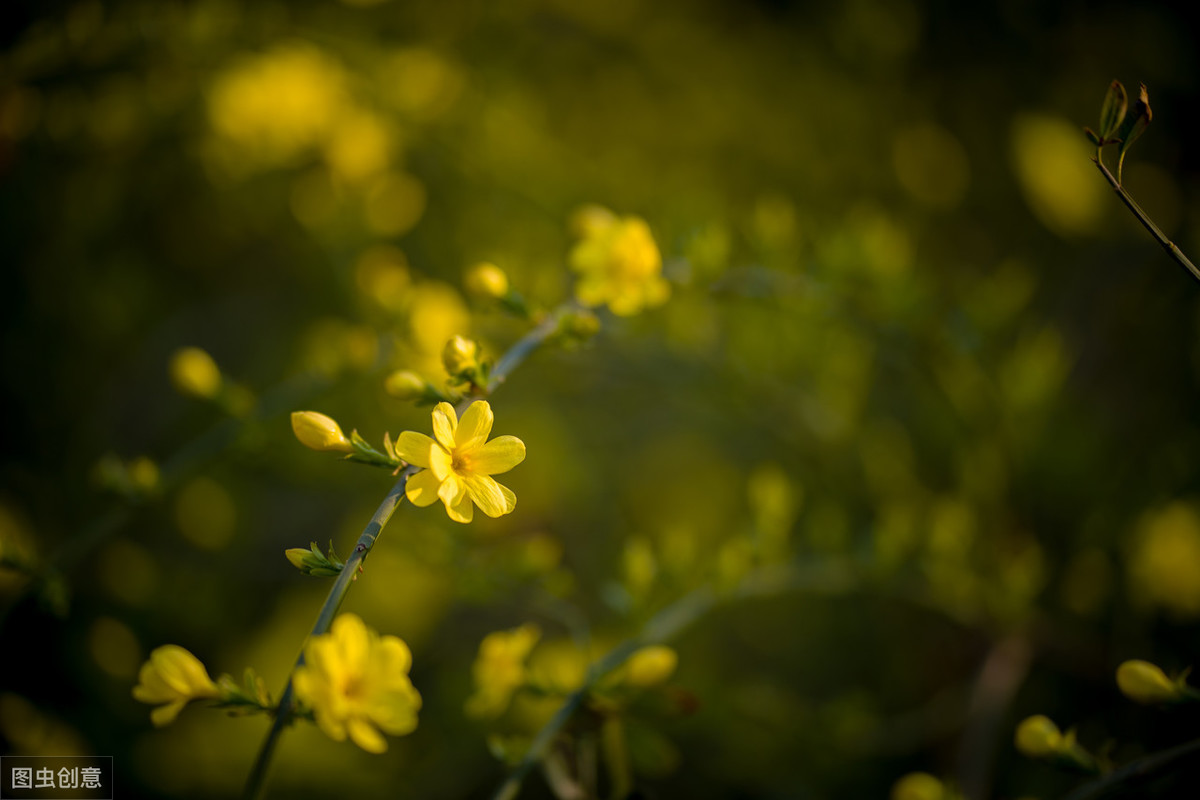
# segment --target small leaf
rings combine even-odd
[[[1120,184],[1124,157],[1127,151],[1146,129],[1152,118],[1152,112],[1149,104],[1147,88],[1141,83],[1138,99],[1124,119],[1117,133],[1120,141],[1117,177]]]
[[[1099,146],[1101,145],[1103,140],[1097,135],[1094,131],[1087,127],[1085,127],[1084,130],[1085,134],[1092,143],[1093,144]]]
[[[1113,80],[1103,101],[1100,116],[1100,131],[1099,135],[1102,141],[1110,139],[1120,126],[1126,115],[1128,103],[1126,90],[1119,81]]]

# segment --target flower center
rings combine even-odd
[[[453,454],[451,467],[454,472],[461,475],[470,472],[470,460],[463,454],[456,452]]]

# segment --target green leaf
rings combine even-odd
[[[1101,107],[1099,134],[1101,141],[1109,140],[1118,129],[1127,114],[1128,100],[1126,90],[1118,80],[1112,80]]]
[[[1152,118],[1152,113],[1149,102],[1147,88],[1141,83],[1138,99],[1124,118],[1117,132],[1120,142],[1117,174],[1118,184],[1121,180],[1123,162],[1126,152],[1147,128]]]

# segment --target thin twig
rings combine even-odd
[[[1182,759],[1200,754],[1200,739],[1196,739],[1173,748],[1148,755],[1127,764],[1103,777],[1079,787],[1064,798],[1064,800],[1084,800],[1099,797],[1108,792],[1122,787],[1129,788],[1125,785],[1139,783],[1155,776]]]
[[[407,480],[420,469],[411,465],[401,473],[367,525],[330,590],[310,633],[311,638],[327,632],[361,565],[369,554],[382,530],[404,498]],[[246,800],[254,800],[261,795],[272,758],[282,732],[295,716],[293,677],[296,669],[304,664],[303,645],[282,693],[273,723],[262,744],[246,784],[243,796]],[[510,348],[495,365],[486,388],[487,395],[501,384],[509,374],[550,337],[558,329],[559,315],[555,313],[549,315]],[[457,412],[460,416],[475,397],[466,397],[458,404]],[[563,310],[574,307],[568,303]]]
[[[1133,199],[1103,163],[1099,153],[1092,159],[1107,181],[1125,205],[1175,261],[1189,271],[1194,278],[1200,281],[1200,271],[1157,226]]]

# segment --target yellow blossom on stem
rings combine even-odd
[[[474,504],[492,518],[509,513],[515,508],[516,498],[512,491],[490,476],[508,471],[525,459],[525,444],[515,436],[505,435],[487,442],[495,417],[488,401],[475,401],[464,413],[460,422],[450,403],[439,403],[432,412],[434,438],[408,430],[397,437],[394,449],[400,458],[422,469],[407,480],[406,495],[415,506],[426,507],[441,498],[451,519],[465,523],[472,521]]]
[[[139,701],[151,704],[165,704],[151,711],[151,720],[155,726],[162,727],[172,722],[188,702],[195,699],[220,697],[220,691],[208,674],[204,666],[192,653],[177,645],[165,645],[155,649],[139,671],[139,684],[132,689],[133,697]]]
[[[1182,687],[1177,683],[1169,679],[1162,669],[1152,663],[1142,660],[1127,660],[1118,667],[1116,676],[1119,689],[1129,699],[1142,704],[1150,704],[1167,703],[1179,700],[1183,697]]]
[[[645,220],[631,216],[622,218],[594,216],[590,224],[583,228],[585,235],[569,254],[569,265],[580,276],[575,287],[576,298],[587,307],[607,305],[616,315],[630,315],[665,302],[671,290],[662,275],[662,257]]]
[[[496,718],[506,710],[514,692],[524,684],[527,676],[525,662],[530,652],[540,638],[540,629],[532,624],[525,624],[516,629],[494,632],[484,638],[473,666],[473,673],[476,691],[467,701],[466,710],[468,715],[478,718]]]
[[[380,731],[393,735],[404,735],[416,729],[421,700],[408,675],[411,664],[411,652],[403,641],[393,636],[381,636],[369,629],[357,614],[341,614],[333,623],[329,633],[313,637],[306,646],[303,665],[297,668],[293,682],[297,698],[312,710],[318,727],[333,740],[342,741],[348,737],[359,747],[371,753],[385,753],[387,744]]]
[[[292,412],[291,419],[294,434],[302,444],[314,450],[348,453],[352,452],[353,446],[336,421],[322,413],[311,411]]]

